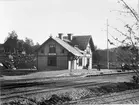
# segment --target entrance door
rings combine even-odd
[[[90,64],[90,60],[91,59],[87,58],[87,64]]]
[[[50,56],[52,57],[48,57],[48,66],[57,66],[57,58],[54,56]]]

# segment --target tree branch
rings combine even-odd
[[[128,5],[124,0],[119,0],[123,2],[124,6],[128,9],[138,22],[139,22],[139,18],[137,14],[134,9],[133,9],[130,7]]]
[[[109,25],[109,27],[110,27],[115,30],[121,34],[126,37],[128,37],[128,35],[122,32],[116,28],[113,27]]]

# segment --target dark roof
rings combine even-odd
[[[60,44],[62,46],[68,51],[72,53],[74,55],[79,56],[83,56],[81,53],[72,46],[59,38],[53,38],[51,37],[43,43],[36,51],[39,51],[49,40],[53,40]]]
[[[59,38],[53,38],[54,40],[62,46],[68,51],[77,56],[83,56],[80,52],[69,44]]]
[[[86,35],[82,36],[73,36],[72,41],[73,46],[74,45],[78,45],[78,46],[81,50],[85,50],[90,40],[91,36],[92,35]]]
[[[88,44],[89,43],[90,43],[92,51],[94,50],[94,45],[91,35],[75,35],[77,36],[72,36],[72,38],[71,45],[74,46],[78,46],[79,49],[84,51],[86,48]],[[67,36],[63,36],[64,41],[65,40],[68,40],[68,37]]]
[[[70,42],[67,38],[67,36],[63,36],[63,40],[62,40],[59,38],[53,38],[51,37],[42,44],[39,48],[39,49],[35,50],[37,51],[42,48],[42,46],[44,46],[49,39],[53,39],[54,40],[62,46],[68,51],[77,56],[82,56],[81,52],[82,54],[82,50],[83,52],[85,50],[89,42],[91,46],[91,50],[93,51],[94,49],[94,45],[91,35],[83,35],[81,36],[72,36],[72,40]],[[75,48],[77,47],[80,49]]]

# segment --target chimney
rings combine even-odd
[[[59,37],[59,38],[63,40],[63,33],[58,33]]]
[[[68,40],[72,40],[72,33],[68,33],[67,36],[68,34]]]

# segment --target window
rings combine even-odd
[[[41,49],[41,53],[44,53],[44,49]]]
[[[79,58],[79,66],[82,66],[82,58]]]
[[[56,57],[48,57],[48,66],[56,66],[57,62],[57,61]]]
[[[88,48],[86,52],[88,54],[90,54],[90,50]]]
[[[49,53],[56,53],[56,49],[54,44],[50,45],[49,46]]]
[[[86,50],[86,53],[89,54],[90,54],[90,49],[91,49],[89,45]]]
[[[90,62],[90,59],[88,57],[87,59],[87,64],[91,63]]]
[[[62,48],[61,53],[64,53],[64,49],[63,50]]]

